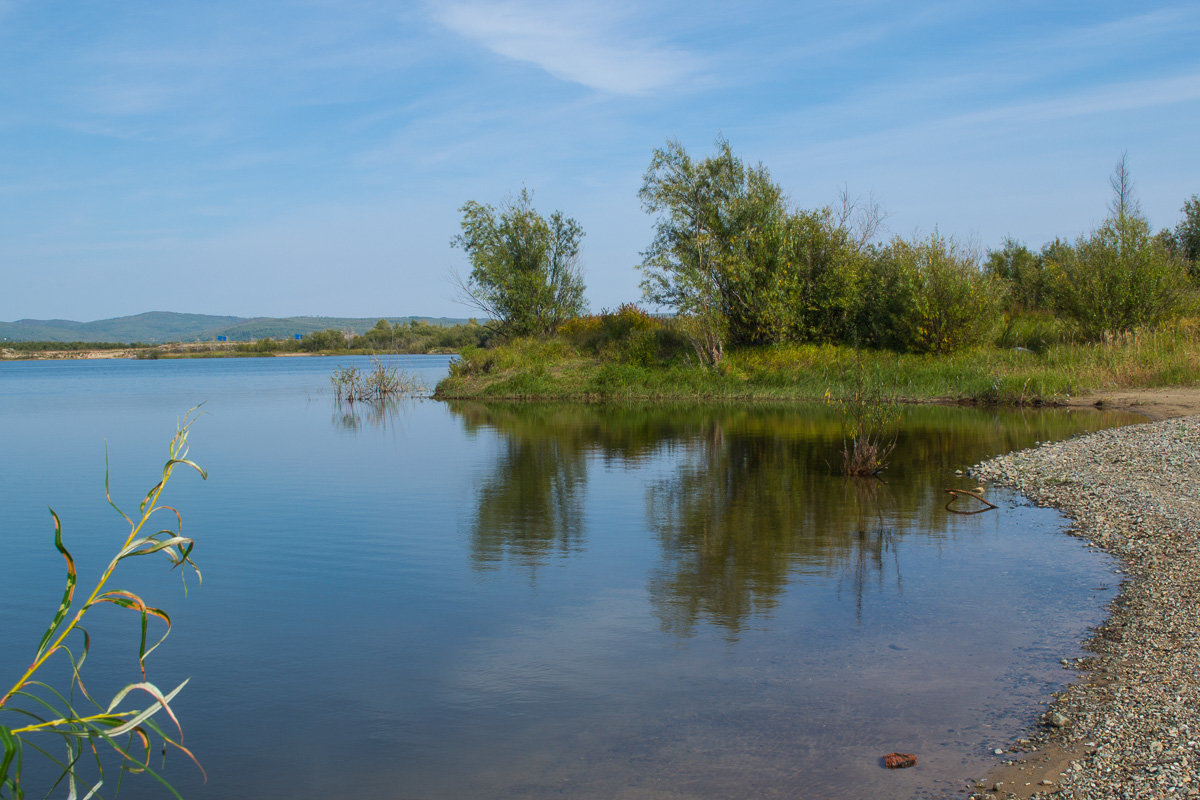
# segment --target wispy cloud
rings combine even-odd
[[[859,136],[833,136],[808,147],[792,148],[791,159],[843,163],[858,162],[866,152],[881,161],[898,158],[899,154],[918,150],[934,142],[950,146],[963,142],[979,143],[985,140],[1024,140],[1031,132],[1053,130],[1071,120],[1123,118],[1132,113],[1200,102],[1200,71],[1141,80],[1113,82],[1080,89],[1066,90],[1031,101],[1000,103],[966,112],[935,115],[873,131]]]
[[[465,2],[446,5],[434,10],[434,18],[452,31],[477,42],[498,55],[533,64],[556,77],[609,93],[629,95],[646,94],[675,86],[702,70],[702,60],[689,52],[654,39],[630,35],[621,29],[620,20],[609,14],[567,3],[529,2]]]

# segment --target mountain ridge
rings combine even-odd
[[[415,316],[359,317],[298,316],[292,317],[246,317],[153,311],[138,314],[84,322],[61,319],[45,320],[26,318],[10,322],[0,321],[0,340],[64,342],[77,341],[141,343],[152,344],[179,341],[214,341],[221,335],[232,341],[247,341],[262,338],[288,338],[330,328],[350,330],[360,334],[374,326],[382,318],[394,324],[406,324],[413,320],[440,325],[462,324],[468,322],[467,318]]]

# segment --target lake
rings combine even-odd
[[[997,760],[992,754],[1037,722],[1044,701],[1069,676],[1058,660],[1073,657],[1119,586],[1112,561],[1063,533],[1064,519],[996,489],[988,495],[1001,508],[969,517],[947,512],[945,489],[976,486],[957,471],[993,454],[1132,420],[1114,413],[911,407],[883,481],[836,477],[842,434],[836,410],[826,405],[489,405],[410,400],[383,407],[336,406],[328,389],[333,369],[365,358],[312,358],[7,362],[0,364],[0,564],[4,564],[0,674],[7,688],[27,664],[61,596],[63,572],[47,507],[57,510],[85,587],[89,588],[127,531],[103,497],[106,444],[114,499],[131,509],[157,479],[176,420],[202,402],[190,453],[211,475],[177,472],[165,499],[181,511],[205,580],[184,592],[165,560],[141,559],[114,582],[172,613],[175,631],[148,662],[148,678],[166,688],[192,677],[174,706],[208,778],[172,751],[162,770],[188,798],[831,798],[947,796]],[[95,645],[84,672],[89,690],[102,698],[137,678],[137,616],[101,608],[89,627]],[[432,385],[447,370],[447,357],[411,356],[391,359]],[[121,789],[126,798],[167,796],[148,776],[134,776]],[[892,750],[918,754],[917,768],[886,771],[879,758]]]

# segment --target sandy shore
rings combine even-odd
[[[1200,796],[1200,611],[1200,418],[1196,405],[1200,389],[1113,394],[1103,405],[1133,409],[1151,416],[1194,415],[1105,431],[998,457],[975,468],[975,476],[1014,487],[1036,503],[1061,509],[1072,519],[1072,532],[1121,559],[1125,580],[1107,621],[1086,645],[1093,656],[1063,666],[1077,673],[1075,682],[1057,696],[1038,731],[1015,743],[994,771],[971,788],[974,798],[1171,798]]]

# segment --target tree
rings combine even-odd
[[[1018,310],[1027,311],[1044,309],[1048,306],[1047,293],[1046,260],[1044,254],[1035,254],[1023,244],[1011,237],[1005,239],[1003,246],[998,250],[989,251],[984,264],[984,271],[995,278],[1005,287],[1011,306]]]
[[[713,366],[720,359],[726,337],[746,338],[746,318],[756,316],[751,289],[734,268],[736,246],[740,239],[741,257],[769,261],[778,223],[785,214],[782,194],[762,165],[749,169],[733,154],[728,141],[718,137],[716,154],[697,163],[677,140],[654,152],[639,195],[645,211],[659,215],[652,244],[642,255],[643,293],[650,302],[673,307],[686,319],[688,333],[703,360]]]
[[[549,334],[564,320],[580,315],[585,309],[584,284],[578,260],[583,231],[578,222],[556,211],[547,219],[533,209],[531,195],[524,188],[516,199],[510,199],[498,208],[471,201],[462,206],[461,232],[450,244],[465,251],[471,265],[469,278],[457,282],[465,300],[491,318],[500,333],[511,336]]]
[[[1109,216],[1097,230],[1078,240],[1073,248],[1062,247],[1047,257],[1051,283],[1050,292],[1056,310],[1074,320],[1084,338],[1095,341],[1106,334],[1127,332],[1141,326],[1154,325],[1168,318],[1178,310],[1184,279],[1184,270],[1180,261],[1152,230],[1133,196],[1133,186],[1124,155],[1110,180],[1113,193]]]
[[[862,343],[879,347],[920,352],[946,352],[980,344],[994,331],[999,309],[998,293],[994,278],[979,269],[976,254],[952,240],[935,233],[924,239],[895,238],[870,261],[868,280],[864,281],[859,332]]]
[[[1181,254],[1189,262],[1189,270],[1194,279],[1200,280],[1200,195],[1194,195],[1181,207],[1184,217],[1176,227],[1174,237]]]
[[[658,215],[654,239],[643,255],[643,293],[650,302],[675,307],[703,360],[712,365],[720,358],[723,344],[767,344],[790,340],[838,340],[847,336],[855,309],[862,248],[877,228],[881,214],[873,204],[865,207],[844,197],[840,215],[827,208],[816,211],[791,210],[783,192],[763,165],[748,166],[733,154],[728,141],[718,137],[716,154],[696,162],[677,140],[654,152],[639,195],[646,211]]]

